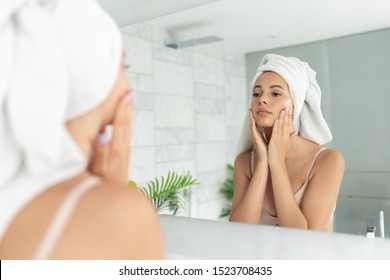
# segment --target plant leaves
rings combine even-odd
[[[138,187],[135,181],[129,180],[128,183],[129,186],[132,187],[138,188]]]
[[[162,176],[148,182],[146,187],[140,187],[141,190],[148,196],[152,203],[156,211],[161,212],[166,210],[171,211],[173,215],[175,215],[184,209],[186,205],[190,202],[193,195],[193,187],[200,183],[189,174],[185,175],[179,175],[175,172],[168,171],[168,174],[166,178]]]
[[[226,168],[226,172],[227,172],[225,181],[223,182],[221,187],[219,191],[225,200],[226,204],[221,210],[219,217],[222,218],[230,215],[232,201],[234,197],[234,186],[233,173],[234,169],[233,165],[229,164],[227,164]]]

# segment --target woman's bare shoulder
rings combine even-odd
[[[129,259],[133,258],[142,259],[158,259],[163,257],[162,236],[157,216],[150,202],[142,192],[125,184],[119,185],[105,181],[99,181],[80,198],[80,200],[76,199],[69,220],[65,220],[66,226],[56,247],[51,257],[57,259]],[[74,188],[78,188],[83,181],[88,179],[89,175],[83,174],[51,187],[47,191],[40,194],[24,208],[10,226],[4,238],[0,244],[0,255],[4,258],[17,259],[21,258],[25,259],[31,258],[45,231],[64,200]],[[110,246],[104,246],[109,239]],[[41,217],[37,221],[34,217]]]
[[[340,152],[336,150],[327,148],[323,151],[320,154],[317,159],[316,165],[317,169],[333,171],[339,171],[344,172],[345,163],[343,154]]]
[[[152,258],[157,259],[162,257],[162,251],[161,230],[159,225],[157,213],[155,212],[149,199],[139,189],[123,184],[118,184],[106,181],[102,181],[85,196],[78,209],[77,214],[81,217],[87,217],[86,220],[95,221],[95,225],[90,221],[90,226],[91,234],[99,229],[103,232],[101,239],[106,238],[116,240],[111,243],[118,248],[125,246],[132,249],[129,251],[125,251],[126,257],[133,258],[147,259]],[[101,229],[101,225],[109,225],[110,229],[108,233]]]
[[[243,164],[243,163],[245,164],[249,162],[250,162],[251,157],[251,153],[253,152],[250,151],[248,152],[244,152],[238,155],[237,156],[235,160],[235,164]]]
[[[244,152],[238,155],[235,160],[234,167],[237,168],[249,168],[250,170],[251,158],[251,151],[247,152]]]
[[[109,202],[109,206],[114,200],[119,204],[122,202],[128,207],[136,212],[136,210],[141,208],[147,211],[145,212],[150,212],[150,208],[151,204],[144,193],[136,187],[131,186],[124,184],[118,184],[113,182],[105,181],[101,181],[99,185],[93,190],[97,193],[95,198],[93,194],[91,199],[98,198],[102,199]]]
[[[238,155],[235,160],[234,167],[235,171],[239,171],[243,172],[246,176],[250,178],[251,176],[251,154],[252,152],[248,151],[250,152],[244,152]]]
[[[344,157],[342,153],[334,149],[331,149],[327,148],[321,153],[322,155],[322,157],[321,157],[323,161],[330,161],[334,163],[343,163],[344,161]]]

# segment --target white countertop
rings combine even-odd
[[[253,225],[229,222],[197,219],[164,215],[160,215],[160,221],[164,235],[166,255],[166,259],[266,259],[270,260],[285,259],[298,259],[302,260],[319,259],[390,259],[390,239],[371,238],[337,233],[327,233],[321,232],[260,225]]]

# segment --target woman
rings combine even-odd
[[[0,214],[0,259],[159,259],[163,257],[162,238],[157,218],[148,200],[140,192],[126,185],[130,150],[130,128],[132,108],[132,91],[124,71],[122,46],[120,33],[110,17],[92,0],[73,0],[41,1],[12,0],[3,2],[0,6],[0,58],[1,62],[0,103],[1,107],[0,124]],[[112,125],[113,133],[111,142],[105,133],[106,125]]]
[[[249,113],[244,123],[234,167],[234,197],[230,220],[245,223],[261,224],[327,231],[332,231],[334,211],[338,194],[344,171],[344,163],[343,156],[337,151],[319,146],[330,141],[332,137],[328,127],[322,115],[320,105],[321,91],[315,79],[315,73],[307,64],[295,58],[269,54],[263,58],[251,85],[251,99]]]

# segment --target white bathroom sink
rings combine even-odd
[[[160,215],[160,221],[164,236],[166,255],[166,259],[247,259],[266,259],[270,260],[287,259],[294,259],[307,260],[311,259],[322,260],[353,259],[390,259],[390,240],[378,238],[371,238],[346,234],[321,232],[260,225],[254,225],[188,218],[165,215]]]

